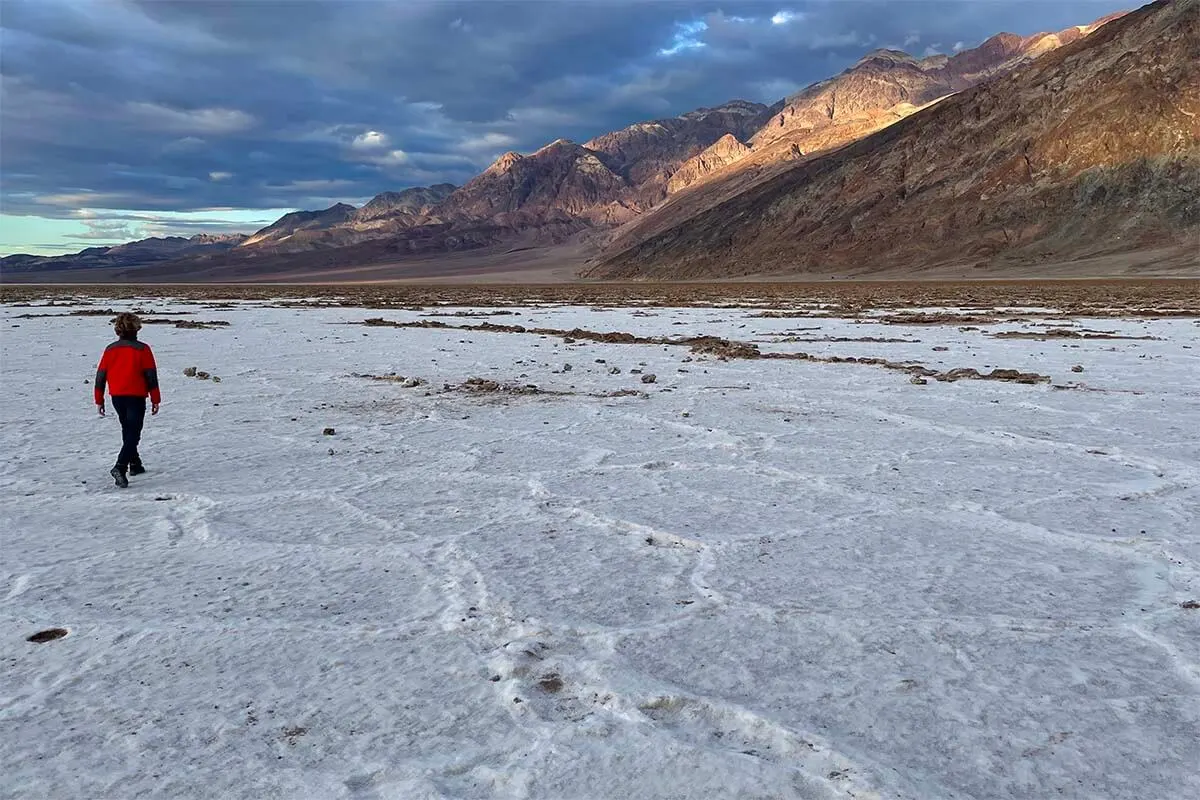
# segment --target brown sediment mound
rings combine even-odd
[[[760,352],[757,346],[747,343],[733,342],[715,337],[702,337],[693,345],[692,352],[715,355],[722,358],[794,360],[833,364],[860,364],[876,366],[906,372],[918,377],[930,378],[944,382],[952,382],[965,379],[980,380],[994,380],[1027,384],[1046,383],[1050,381],[1049,376],[1009,369],[994,369],[988,373],[981,373],[973,368],[956,368],[946,371],[938,371],[913,362],[894,362],[880,357],[860,357],[820,356],[802,352],[794,353]]]
[[[404,388],[414,388],[428,384],[426,380],[418,377],[408,377],[394,373],[386,375],[380,375],[351,373],[351,377],[366,379],[379,382],[387,382],[400,384]]]
[[[520,395],[565,395],[573,393],[540,389],[536,384],[523,384],[509,383],[475,377],[472,377],[460,384],[444,384],[442,392],[461,392],[478,395],[487,394]]]
[[[981,373],[973,368],[957,368],[941,373],[935,372],[929,375],[936,380],[950,382],[962,379],[985,380],[994,380],[1027,384],[1047,383],[1051,380],[1049,376],[1033,373],[1027,373],[1012,369],[994,369],[987,373]]]
[[[828,309],[820,308],[815,308],[807,310],[793,310],[787,311],[767,310],[748,315],[751,318],[788,319],[799,318],[822,317],[828,315]]]
[[[692,354],[709,355],[722,359],[736,358],[743,359],[756,359],[764,356],[756,345],[748,343],[736,342],[713,336],[703,336],[677,340],[673,340],[668,343],[690,346]]]
[[[631,396],[646,398],[650,396],[645,392],[634,389],[620,389],[611,391],[603,392],[590,393],[589,396],[601,398],[611,398]]]
[[[229,321],[217,320],[202,321],[184,320],[177,320],[153,318],[151,319],[143,319],[143,323],[147,325],[173,325],[178,329],[210,329],[230,326]]]
[[[506,316],[512,316],[519,315],[519,312],[503,309],[488,309],[490,310],[474,311],[436,312],[425,313],[421,316],[428,317],[474,318],[479,317]]]
[[[827,336],[819,337],[790,335],[771,340],[775,343],[851,343],[855,342],[870,343],[920,343],[920,340],[868,336],[860,337]]]
[[[625,332],[599,332],[576,328],[569,330],[546,328],[529,328],[519,325],[506,325],[488,322],[484,322],[477,325],[454,325],[434,320],[426,320],[402,322],[388,320],[381,318],[370,318],[359,324],[375,327],[451,329],[470,331],[528,334],[550,336],[576,340],[584,340],[608,343],[631,344],[643,343],[647,344],[662,343],[661,339],[654,337],[641,337]]]
[[[581,395],[599,398],[614,398],[630,396],[645,398],[649,396],[646,392],[628,388],[609,391],[586,393],[568,391],[543,389],[535,384],[523,384],[472,377],[460,384],[444,384],[442,392],[457,392],[475,395],[546,396],[560,397]]]
[[[969,314],[959,314],[947,312],[931,313],[917,313],[913,312],[881,316],[870,320],[881,324],[902,325],[937,325],[994,324],[1001,321],[995,317]]]
[[[1161,341],[1162,338],[1148,335],[1142,336],[1122,335],[1106,332],[1053,328],[1043,331],[1006,331],[989,334],[992,338],[1041,340],[1058,339],[1126,340],[1148,340]]]
[[[153,317],[145,317],[146,312],[137,309],[134,313],[144,316],[141,321],[145,325],[173,325],[177,328],[202,329],[230,326],[228,321],[217,320],[201,321],[168,319],[161,316]],[[57,318],[78,317],[114,317],[121,313],[111,309],[80,309],[64,313],[27,313],[15,316],[15,319]],[[172,312],[169,316],[185,316],[194,312]],[[156,312],[160,315],[167,312]]]

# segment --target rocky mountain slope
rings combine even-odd
[[[704,151],[727,135],[743,141],[757,131],[775,109],[761,104],[735,100],[718,107],[698,109],[675,118],[635,124],[624,129],[595,138],[585,143],[585,147],[597,153],[610,169],[623,177],[634,190],[624,200],[639,210],[649,209],[666,197],[671,176],[686,162]]]
[[[618,200],[630,187],[624,178],[610,170],[594,151],[560,138],[526,157],[514,152],[506,153],[481,174],[452,194],[437,210],[438,215],[449,220],[492,220],[501,225],[535,224],[540,220],[557,218],[604,219],[606,208]]]
[[[360,225],[398,217],[420,217],[429,214],[436,206],[447,198],[457,187],[448,182],[427,187],[414,187],[398,192],[384,192],[377,195],[354,214],[352,221]]]
[[[769,167],[801,159],[857,140],[906,117],[933,102],[998,75],[1013,71],[1050,51],[1088,35],[1121,14],[1113,14],[1086,25],[1075,26],[1056,33],[1039,33],[1024,38],[1007,32],[995,35],[978,46],[950,56],[936,55],[918,59],[902,51],[886,49],[872,51],[839,75],[812,85],[778,103],[744,141],[748,147],[740,155],[687,164],[685,173],[671,183],[670,194],[705,180],[711,175],[747,170],[775,174]]]
[[[305,232],[309,234],[308,240],[312,241],[319,238],[311,235],[342,225],[353,220],[357,210],[354,206],[344,203],[338,203],[328,208],[318,211],[299,211],[286,214],[274,223],[258,231],[246,239],[240,246],[245,247],[278,244]]]
[[[751,152],[751,148],[741,142],[731,134],[727,134],[715,143],[687,161],[671,175],[667,185],[668,195],[682,190],[728,165],[739,161]]]
[[[667,119],[638,123],[580,144],[559,139],[531,154],[506,153],[480,175],[437,201],[377,217],[370,207],[395,201],[377,199],[360,211],[330,225],[306,223],[302,230],[292,231],[290,225],[252,237],[247,247],[270,246],[272,254],[357,245],[379,238],[390,240],[384,251],[403,255],[449,252],[512,241],[523,246],[555,244],[581,235],[628,227],[634,242],[642,229],[651,230],[674,213],[659,214],[665,200],[711,178],[735,177],[723,190],[735,194],[794,161],[860,138],[907,116],[933,100],[1015,67],[1069,40],[1086,35],[1101,23],[1026,38],[1004,33],[953,57],[937,56],[920,60],[898,51],[875,51],[841,74],[771,106],[738,100]],[[716,199],[716,194],[690,195],[683,205],[701,200],[694,213]],[[431,190],[419,189],[421,198],[431,198]]]
[[[1193,242],[1200,254],[1200,194],[1200,6],[1196,0],[1161,0],[1003,75],[946,99],[841,150],[800,162],[757,185],[736,192],[695,215],[677,214],[668,226],[639,241],[620,240],[590,275],[611,278],[685,278],[814,271],[863,272],[950,263],[992,266],[1079,257],[1158,244]],[[1004,54],[1013,50],[1003,39],[992,46]]]
[[[324,252],[342,263],[371,263],[480,249],[544,247],[571,242],[577,253],[603,246],[605,262],[591,274],[629,274],[618,254],[631,252],[729,202],[753,195],[797,168],[821,162],[826,155],[916,115],[923,119],[943,104],[983,82],[995,82],[1016,71],[1026,72],[1060,47],[1076,45],[1119,14],[1087,25],[1026,37],[1000,33],[971,50],[919,59],[897,50],[875,50],[838,75],[815,84],[771,106],[738,100],[667,119],[638,123],[579,144],[560,138],[531,154],[507,153],[461,188],[446,184],[382,193],[359,209],[342,202],[324,210],[293,212],[245,239],[236,249],[178,253],[177,269],[228,261],[239,275],[279,269],[280,265],[325,262]],[[824,188],[833,207],[840,207],[838,197],[858,184]],[[984,130],[975,143],[986,146]]]

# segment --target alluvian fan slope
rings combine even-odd
[[[1200,254],[1200,4],[1195,0],[1171,0],[1148,5],[1017,69],[961,92],[857,142],[818,157],[801,160],[763,182],[726,195],[692,215],[668,205],[656,212],[660,228],[639,240],[619,237],[591,274],[611,278],[686,278],[793,272],[869,272],[952,263],[997,266],[1065,260],[1171,244]]]

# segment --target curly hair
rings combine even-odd
[[[125,312],[118,315],[113,321],[115,332],[119,338],[136,338],[138,331],[142,328],[142,323],[138,316],[129,312]]]

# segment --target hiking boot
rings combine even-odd
[[[139,464],[130,464],[128,474],[131,476],[135,476],[140,475],[146,472],[146,470],[142,464],[138,463]]]
[[[129,484],[128,480],[126,476],[126,472],[121,466],[115,466],[110,470],[110,474],[114,479],[115,485],[120,488],[128,488]]]

